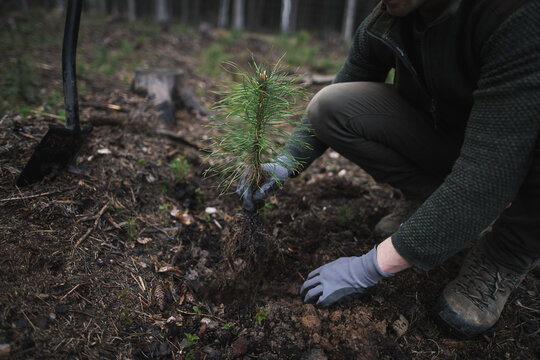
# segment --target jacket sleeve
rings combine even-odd
[[[373,16],[373,14],[366,18],[358,28],[353,39],[347,59],[333,81],[333,83],[358,81],[364,81],[383,82],[386,78],[388,72],[394,59],[390,52],[381,48],[377,41],[372,43],[368,40],[366,29]],[[294,131],[291,137],[284,148],[284,153],[297,161],[298,165],[295,174],[302,171],[310,165],[313,161],[324,153],[328,146],[321,142],[315,135],[308,118],[304,116],[300,124]],[[379,47],[377,54],[387,55],[382,59],[373,55],[374,51],[369,47]]]
[[[515,197],[529,170],[536,148],[540,148],[538,137],[540,126],[540,40],[540,2],[532,2],[523,6],[502,23],[481,48],[481,76],[474,94],[474,103],[468,122],[461,152],[452,170],[443,183],[406,223],[392,236],[392,241],[398,253],[411,263],[423,269],[429,269],[441,263],[461,249],[472,240],[496,218]]]

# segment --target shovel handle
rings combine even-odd
[[[66,124],[68,128],[80,133],[78,95],[76,79],[76,52],[82,4],[82,0],[68,0],[64,32],[62,54],[63,85],[64,93],[64,100],[66,115]]]

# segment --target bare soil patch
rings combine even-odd
[[[16,178],[52,119],[44,115],[1,114],[0,123],[0,341],[13,359],[435,359],[534,359],[540,357],[540,280],[530,274],[510,299],[500,321],[492,330],[474,340],[457,339],[436,324],[430,309],[447,282],[456,276],[464,251],[431,272],[412,269],[386,281],[360,300],[326,309],[302,304],[298,294],[303,278],[314,268],[340,257],[367,253],[380,240],[372,231],[376,222],[390,210],[399,194],[388,186],[375,183],[365,172],[330,150],[299,177],[288,182],[260,213],[261,227],[268,238],[279,242],[271,256],[257,256],[257,249],[230,246],[239,232],[249,232],[252,228],[237,228],[241,204],[235,196],[219,196],[213,179],[204,178],[203,153],[156,132],[160,126],[150,100],[133,95],[118,74],[86,79],[87,89],[81,100],[81,122],[94,124],[94,129],[76,158],[77,171],[53,173],[41,183],[19,189],[15,187]],[[143,50],[154,53],[156,66],[180,65],[190,73],[190,84],[207,106],[214,100],[210,90],[216,87],[215,80],[196,74],[197,50],[206,47],[209,40],[197,34],[182,38],[163,33],[161,41]],[[180,109],[172,131],[194,144],[202,146],[208,119]],[[112,24],[83,37],[83,57],[102,39],[113,43],[130,36],[120,24]],[[239,54],[247,48],[269,55],[273,46],[249,37],[234,44]],[[182,180],[176,180],[168,165],[178,156],[186,159],[192,171]],[[50,60],[54,67],[43,76],[58,84],[59,62]],[[253,256],[260,268],[241,273],[246,256]],[[43,63],[60,53],[54,47],[42,50]],[[86,104],[116,104],[126,111],[106,109]],[[212,280],[230,279],[216,287]],[[335,46],[320,39],[322,46]],[[81,34],[91,33],[87,27]]]

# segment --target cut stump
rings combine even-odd
[[[190,89],[187,84],[185,72],[179,68],[144,67],[142,68],[136,68],[131,86],[132,91],[143,96],[150,96],[153,100],[154,104],[157,108],[159,119],[168,127],[174,125],[175,112],[176,108],[185,108],[195,111],[204,116],[211,114],[196,98]]]

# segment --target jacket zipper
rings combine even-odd
[[[417,71],[412,63],[405,53],[403,49],[398,45],[388,36],[388,32],[385,32],[382,37],[375,35],[371,30],[366,30],[366,33],[370,36],[380,41],[399,57],[407,69],[412,73],[415,78],[417,82],[424,90],[430,99],[430,107],[429,111],[433,121],[434,128],[438,128],[437,123],[438,120],[437,101],[433,96],[429,90],[427,86],[427,78],[426,80],[426,84],[423,84],[420,80]]]
[[[387,33],[384,33],[382,37],[374,34],[371,30],[366,30],[367,34],[376,39],[380,41],[392,50],[403,62],[409,71],[411,71],[418,81],[418,73],[409,59],[406,55],[403,49],[398,45],[390,38],[389,38]]]
[[[431,75],[429,60],[426,56],[425,46],[427,33],[427,28],[422,36],[421,41],[422,58],[423,64],[425,83],[425,87],[428,94],[430,94],[431,99],[430,110],[429,110],[433,119],[434,127],[437,128],[438,116],[437,105],[437,101],[431,94],[433,93],[432,88],[430,85]]]

